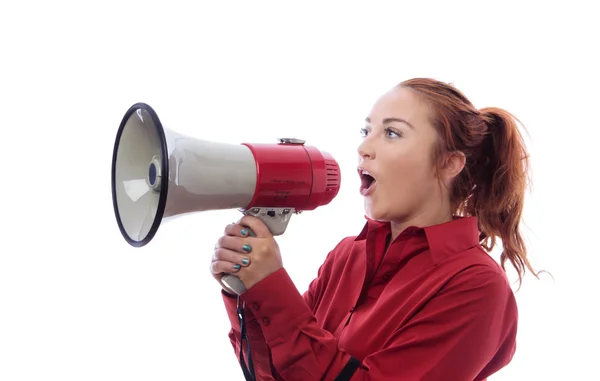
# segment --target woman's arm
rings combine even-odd
[[[268,380],[285,381],[277,372],[273,366],[271,351],[265,339],[261,326],[253,312],[253,303],[246,303],[244,311],[244,315],[246,322],[246,330],[250,343],[251,353],[257,381]],[[329,276],[333,255],[339,246],[330,252],[323,264],[319,268],[317,276],[310,284],[307,291],[301,296],[309,311],[314,312],[320,299],[320,296]],[[240,341],[240,330],[239,319],[237,313],[237,296],[229,294],[222,290],[222,296],[227,313],[231,324],[231,328],[229,332],[229,338],[235,352],[236,358],[239,359]],[[244,345],[244,358],[247,359],[247,354]]]

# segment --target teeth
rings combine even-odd
[[[362,170],[362,175],[367,175],[372,177],[372,176],[368,171]]]

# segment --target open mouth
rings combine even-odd
[[[359,170],[359,174],[361,181],[361,185],[360,190],[361,194],[366,195],[373,187],[376,182],[375,178],[368,172],[364,170]]]

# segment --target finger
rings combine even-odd
[[[240,219],[239,223],[240,225],[249,227],[256,235],[256,237],[263,238],[267,238],[272,237],[272,233],[262,220],[256,217],[252,216],[245,216]]]
[[[233,265],[239,265],[239,268],[249,266],[251,261],[250,257],[246,256],[234,251],[226,249],[220,248],[214,251],[212,259],[213,262],[218,261],[222,261],[231,263]]]
[[[215,249],[221,248],[231,250],[240,253],[250,253],[252,250],[252,245],[248,240],[241,237],[231,236],[223,236],[218,239]]]
[[[256,235],[248,226],[244,226],[238,223],[234,224],[231,224],[226,226],[225,231],[225,235],[227,235],[239,237],[256,237]]]
[[[225,261],[215,261],[210,263],[210,272],[214,275],[223,274],[225,273],[230,274],[234,274],[238,272],[241,267],[239,268],[233,263]]]

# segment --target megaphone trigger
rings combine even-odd
[[[260,207],[255,207],[246,210],[242,210],[243,214],[247,216],[252,216],[261,220],[269,229],[272,235],[275,236],[282,235],[286,230],[292,215],[296,211],[292,208]]]

